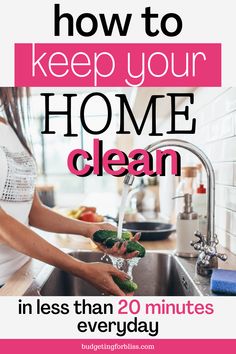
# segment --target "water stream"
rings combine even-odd
[[[109,257],[111,261],[113,266],[122,271],[123,271],[128,274],[131,280],[133,280],[133,267],[138,265],[138,264],[141,259],[140,257],[136,257],[131,259],[126,259],[120,258],[107,254],[108,255],[104,255],[102,259],[103,259],[107,256]],[[118,238],[121,239],[122,235],[123,224],[125,212],[126,204],[128,196],[129,190],[129,186],[125,184],[124,183],[124,188],[122,193],[121,202],[119,210],[118,226],[117,235]]]
[[[118,230],[117,235],[120,240],[122,236],[122,230],[124,218],[125,212],[126,203],[129,191],[129,185],[124,184],[124,186],[122,194],[121,202],[119,210],[118,228]]]
[[[133,268],[138,265],[138,264],[141,259],[140,257],[135,257],[131,259],[128,259],[118,258],[111,255],[108,255],[112,263],[112,265],[118,269],[127,273],[131,280],[133,280]]]

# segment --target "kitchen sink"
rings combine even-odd
[[[140,260],[138,266],[133,268],[133,279],[139,285],[139,289],[135,293],[135,295],[144,296],[192,296],[209,295],[209,280],[203,277],[203,283],[199,281],[199,277],[195,273],[195,264],[196,260],[192,259],[182,259],[173,255],[172,253],[164,252],[147,252],[146,256]],[[31,296],[37,295],[46,296],[100,296],[103,294],[87,282],[70,274],[53,267],[45,265],[43,269],[24,295]],[[102,257],[101,252],[87,251],[70,252],[72,256],[85,262],[108,262],[109,257]]]

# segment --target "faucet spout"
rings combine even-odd
[[[207,177],[207,217],[208,215],[207,224],[207,235],[205,235],[205,240],[199,244],[199,241],[192,244],[196,250],[202,251],[197,262],[197,269],[199,274],[204,275],[209,275],[211,272],[211,268],[216,267],[218,263],[217,260],[218,254],[215,247],[217,243],[216,239],[215,230],[215,176],[213,168],[211,163],[209,159],[203,151],[199,148],[193,144],[183,140],[175,139],[165,139],[167,140],[158,141],[152,144],[148,145],[145,149],[151,153],[158,149],[170,146],[183,148],[191,152],[199,158],[204,167],[206,171]],[[124,184],[132,185],[135,177],[133,175],[127,174],[124,180]],[[225,260],[225,256],[220,255],[221,260]],[[197,233],[196,237],[199,237],[199,233]],[[215,252],[212,251],[214,247]]]

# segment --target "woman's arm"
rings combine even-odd
[[[90,223],[77,220],[64,216],[43,205],[40,200],[36,192],[35,193],[34,198],[32,206],[29,217],[29,222],[31,226],[47,231],[57,233],[64,233],[81,235],[87,237],[91,238],[95,231],[99,229],[117,229],[111,225],[107,223]]]
[[[30,229],[13,218],[6,213],[0,207],[0,240],[14,249],[31,257],[35,258],[69,272],[88,281],[98,288],[107,293],[115,295],[125,295],[114,282],[112,278],[113,274],[117,276],[122,280],[127,279],[127,275],[124,273],[118,270],[109,264],[99,263],[84,263],[61,251],[49,243]]]
[[[87,237],[91,238],[96,231],[101,229],[106,230],[117,230],[114,226],[108,223],[93,223],[85,222],[73,219],[62,215],[43,205],[40,200],[36,192],[35,193],[34,198],[29,218],[29,222],[31,226],[47,231],[57,233],[64,233],[81,235]],[[126,243],[124,243],[121,248],[118,242],[110,249],[106,249],[103,245],[97,244],[101,251],[125,258],[132,258],[138,256],[138,250],[126,255]],[[133,241],[138,241],[140,235],[137,234],[133,239]]]

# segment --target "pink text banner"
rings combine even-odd
[[[163,86],[173,87],[180,86],[206,86],[210,87],[221,86],[221,44],[202,44],[198,43],[190,44],[88,44],[31,44],[15,44],[15,86],[49,86],[106,87],[135,87],[144,86],[148,87]]]
[[[208,353],[221,354],[225,352],[230,353],[236,352],[235,351],[236,340],[196,339],[174,339],[158,340],[154,339],[150,340],[140,340],[122,339],[118,340],[114,339],[107,340],[99,339],[74,339],[76,340],[64,339],[60,340],[56,339],[39,339],[35,340],[29,339],[19,340],[10,339],[6,340],[0,340],[1,350],[2,353],[11,354],[19,353],[30,354],[54,353],[63,354],[68,352],[72,354],[85,354],[98,353],[107,354],[120,352],[118,353],[141,354],[160,354],[175,353],[190,354]]]

